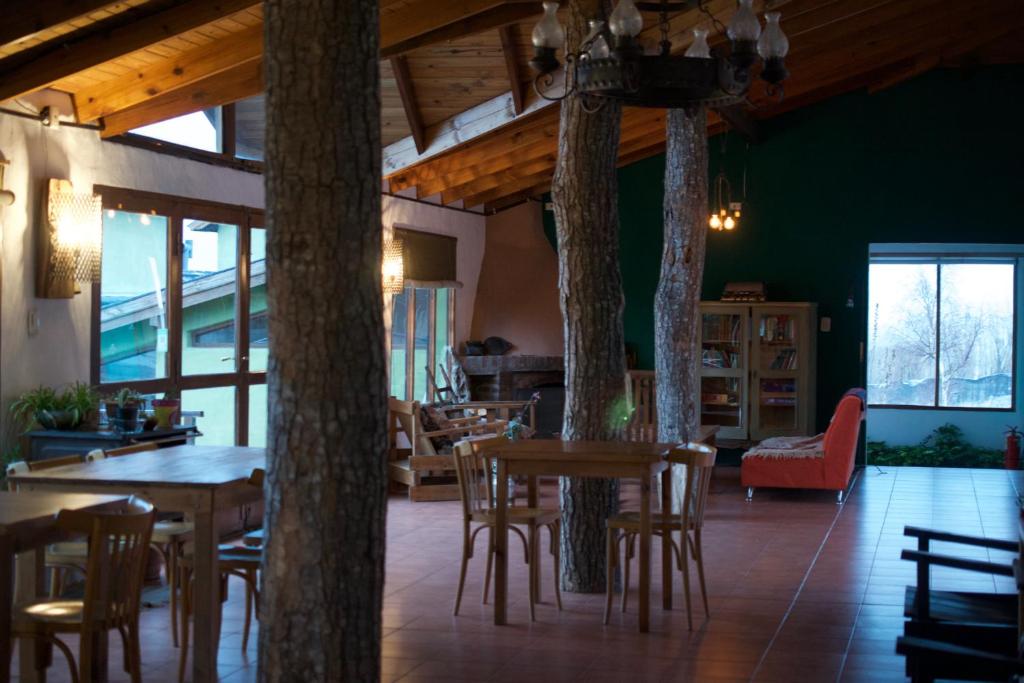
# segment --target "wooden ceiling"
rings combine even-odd
[[[538,0],[381,0],[382,138],[385,176],[392,191],[404,191],[452,205],[498,209],[549,189],[556,151],[558,106],[535,95],[530,84],[530,32],[541,5]],[[261,3],[248,0],[6,0],[7,23],[0,25],[0,103],[49,87],[72,95],[79,122],[103,121],[105,137],[171,117],[256,96],[263,92]],[[756,121],[856,88],[882,89],[935,67],[1024,61],[1024,4],[1019,0],[757,0],[758,9],[779,9],[792,47],[787,63],[790,73],[784,100],[768,97],[760,86],[753,87],[746,106],[711,115],[712,131],[733,124],[756,136]],[[622,117],[621,165],[658,153],[664,146],[664,111],[627,108]],[[697,11],[673,16],[670,34],[677,49],[685,49],[691,29],[704,21]],[[723,24],[729,20],[735,0],[709,0],[708,7]],[[261,111],[258,98],[239,105],[239,113],[258,128]],[[641,39],[652,46],[660,38],[651,16]],[[257,138],[243,143],[258,148]]]

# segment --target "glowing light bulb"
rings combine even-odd
[[[722,226],[722,222],[720,218],[717,214],[712,214],[709,223],[710,227],[715,230],[720,230]]]
[[[732,217],[726,217],[723,225],[725,230],[733,230],[735,227],[735,222]]]

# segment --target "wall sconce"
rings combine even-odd
[[[42,238],[40,242],[37,287],[37,296],[44,298],[72,298],[77,291],[76,283],[98,282],[100,277],[102,242],[102,197],[96,194],[74,193],[71,181],[50,179],[43,214]]]
[[[385,241],[383,249],[382,269],[383,283],[383,293],[397,294],[402,292],[404,288],[404,247],[403,240],[398,237]]]
[[[0,157],[0,206],[12,206],[16,198],[14,192],[4,189],[4,172],[6,167],[9,163],[9,160]]]

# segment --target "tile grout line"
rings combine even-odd
[[[875,564],[878,558],[878,549],[881,545],[881,541],[886,522],[889,516],[891,506],[896,489],[896,480],[898,477],[898,472],[894,474],[888,502],[879,528],[878,537],[875,550],[872,556],[871,569],[868,575],[868,583],[865,587],[864,592],[858,605],[853,624],[842,659],[842,662],[836,677],[837,683],[840,681],[845,671],[849,655],[849,651],[855,635],[859,618],[862,612],[872,573],[873,573]],[[884,472],[884,474],[890,474],[890,472]]]
[[[765,647],[749,679],[751,681],[755,680],[765,661],[772,647],[778,638],[790,615],[815,565],[848,503],[850,496],[860,481],[860,476],[857,472],[847,490],[847,495],[846,499],[836,512],[806,571],[805,572],[797,589],[769,642]]]

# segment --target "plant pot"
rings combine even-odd
[[[1014,470],[1019,469],[1020,449],[1020,438],[1016,435],[1011,434],[1006,436],[1006,447],[1004,459],[1005,468]]]
[[[36,417],[37,422],[45,428],[55,430],[68,431],[76,429],[80,422],[80,414],[75,410],[45,410],[37,412]]]
[[[154,399],[152,402],[156,419],[156,429],[170,429],[178,423],[180,411],[180,399]]]
[[[113,425],[121,431],[128,432],[136,431],[139,413],[139,409],[138,405],[132,405],[128,406],[119,406],[116,410],[116,416],[113,420]]]

